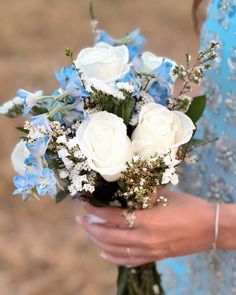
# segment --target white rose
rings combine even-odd
[[[169,62],[173,65],[172,68],[173,69],[176,65],[176,63],[168,58],[156,56],[156,55],[150,52],[145,52],[140,56],[141,60],[140,71],[149,74],[154,74],[156,69],[161,66],[163,62]],[[173,76],[175,75],[171,75],[173,79],[173,81],[176,77]]]
[[[145,52],[141,55],[141,59],[143,63],[143,71],[149,73],[153,73],[155,69],[157,69],[163,62],[163,57],[159,57],[154,54],[150,52]]]
[[[175,154],[178,148],[178,147],[188,142],[192,137],[195,126],[189,117],[183,113],[178,111],[170,111],[165,107],[159,104],[154,103],[150,103],[143,106],[139,115],[139,121],[138,125],[134,131],[132,135],[132,143],[133,151],[137,154],[147,159],[152,156],[156,154],[165,153],[170,150]]]
[[[115,115],[104,111],[90,115],[89,119],[82,122],[76,134],[77,140],[82,152],[84,153],[88,160],[90,168],[97,172],[108,182],[119,180],[121,172],[125,169],[127,161],[131,160],[132,156],[131,142],[127,134],[127,129],[122,119]]]
[[[12,153],[11,158],[12,163],[15,171],[20,175],[22,175],[24,174],[26,169],[26,164],[25,166],[24,161],[30,154],[30,153],[26,146],[25,142],[22,139],[15,147]]]
[[[95,47],[82,49],[78,55],[77,59],[74,61],[76,68],[80,69],[84,75],[86,79],[96,78],[105,82],[113,82],[118,79],[122,77],[129,71],[130,67],[128,63],[129,59],[129,52],[127,46],[123,45],[119,46],[112,46],[102,42],[95,44]]]

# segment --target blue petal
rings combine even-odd
[[[74,66],[69,66],[71,67],[63,67],[60,72],[54,71],[54,74],[59,83],[61,88],[66,91],[68,92],[69,96],[74,97],[87,97],[89,96],[88,92],[84,89],[83,84]]]
[[[172,83],[174,82],[171,75],[171,70],[173,67],[173,63],[172,63],[168,61],[163,60],[163,62],[155,71],[156,77],[157,75],[158,80],[165,82]]]
[[[32,93],[23,89],[19,89],[16,91],[16,95],[21,98],[25,100],[31,93],[32,95]]]
[[[143,51],[144,47],[146,43],[146,38],[140,35],[140,31],[141,30],[137,29],[135,30],[129,34],[119,39],[113,39],[107,32],[103,30],[99,30],[95,38],[95,43],[103,42],[113,46],[116,46],[124,44],[128,47],[130,60],[131,60],[136,56],[140,55]]]
[[[48,168],[44,168],[42,171],[41,175],[40,175],[38,183],[36,184],[36,188],[39,195],[42,196],[48,193],[52,193],[56,191],[56,179],[53,170]]]
[[[46,114],[40,114],[42,115],[38,115],[30,118],[31,123],[35,126],[41,126],[45,127],[46,131],[50,132],[51,134],[52,130],[50,124],[50,122]]]
[[[39,160],[41,159],[38,157],[36,157],[30,154],[25,160],[24,163],[27,167],[27,171],[30,173],[36,174],[37,175],[41,173],[41,171],[43,168],[40,163]]]
[[[138,29],[136,29],[127,36],[127,38],[131,39],[130,44],[128,44],[128,46],[130,57],[131,60],[137,56],[141,55],[144,49],[144,47],[147,41],[144,37],[140,35],[140,30]]]
[[[137,95],[141,88],[141,82],[139,77],[135,74],[133,70],[131,70],[121,79],[119,79],[115,82],[127,82],[133,86],[134,88],[134,92],[133,90],[132,96],[133,96]]]
[[[48,136],[44,136],[36,139],[35,143],[26,143],[26,146],[30,152],[32,156],[37,157],[37,156],[42,157],[44,156],[48,146],[49,141],[49,137]]]
[[[13,178],[14,185],[16,186],[16,189],[13,194],[21,194],[28,191],[34,187],[37,182],[38,178],[38,176],[33,174],[28,174],[28,173],[24,175],[18,175]]]
[[[101,42],[102,42],[106,43],[110,45],[114,45],[115,41],[114,40],[106,31],[102,30],[98,30],[98,33],[95,38],[95,44]]]
[[[171,97],[171,89],[168,83],[162,84],[161,84],[157,81],[153,83],[148,92],[154,98],[157,103],[160,103],[165,105],[165,100]]]

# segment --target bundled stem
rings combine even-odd
[[[117,283],[117,295],[164,295],[164,291],[161,285],[161,275],[158,273],[155,262],[147,264],[141,266],[132,268],[128,268],[124,266],[119,266],[119,273]]]

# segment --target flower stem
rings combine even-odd
[[[62,110],[61,105],[57,105],[55,108],[50,111],[49,110],[48,117],[53,117],[57,112],[61,112]]]
[[[129,268],[122,266],[119,267],[119,274],[117,284],[117,295],[164,295],[164,291],[161,285],[161,277],[156,268],[155,262],[147,264],[137,267]]]
[[[32,195],[39,201],[41,200],[39,196],[35,193],[33,191]]]

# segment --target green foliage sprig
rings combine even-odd
[[[13,108],[10,109],[6,115],[5,113],[5,116],[12,119],[15,118],[22,116],[24,107],[23,105],[14,105]]]
[[[92,109],[97,107],[104,111],[106,111],[115,114],[123,119],[125,124],[128,125],[129,122],[131,118],[132,111],[134,107],[135,103],[135,101],[131,94],[125,91],[122,91],[126,99],[122,100],[117,98],[112,95],[104,93],[104,92],[98,90],[93,87],[91,87],[93,92],[91,93],[91,97],[87,99],[87,101],[85,104],[85,108],[89,108]]]

